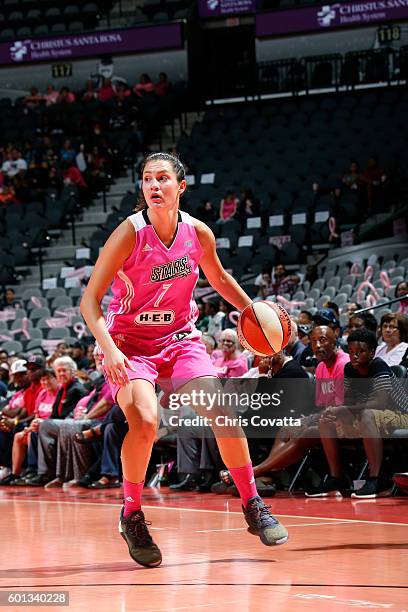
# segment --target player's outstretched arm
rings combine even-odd
[[[253,302],[231,275],[224,269],[216,251],[216,244],[214,235],[210,228],[200,221],[195,220],[195,227],[199,241],[203,249],[203,255],[200,261],[200,266],[211,286],[227,301],[232,304],[240,311]]]
[[[109,379],[120,384],[128,381],[124,366],[127,360],[114,343],[107,329],[100,304],[102,298],[107,291],[116,273],[134,250],[136,238],[134,229],[130,221],[126,220],[116,228],[107,241],[99,256],[81,301],[80,306],[81,313],[85,320],[87,325],[94,336],[104,355],[104,364]]]

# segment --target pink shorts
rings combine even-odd
[[[190,380],[204,376],[219,377],[213,365],[205,346],[200,338],[190,338],[178,341],[174,341],[156,355],[148,356],[131,355],[128,346],[124,352],[135,370],[126,369],[130,380],[143,379],[149,381],[154,387],[157,382],[167,394],[176,391]],[[110,385],[111,393],[115,401],[121,385]]]

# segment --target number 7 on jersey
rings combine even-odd
[[[164,283],[161,288],[158,297],[154,303],[154,307],[159,307],[160,303],[162,300],[167,291],[169,290],[173,283]]]

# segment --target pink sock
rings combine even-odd
[[[134,483],[127,480],[123,477],[124,497],[124,517],[126,517],[133,512],[141,509],[141,497],[143,489],[144,484],[144,480],[138,483]]]
[[[242,467],[232,468],[228,468],[230,473],[239,492],[242,502],[242,503],[245,508],[249,499],[258,495],[253,470],[252,463],[248,463],[248,464]]]

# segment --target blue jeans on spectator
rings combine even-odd
[[[38,463],[38,432],[31,432],[27,455],[27,464],[28,468],[34,471],[37,471]]]
[[[126,422],[121,421],[117,421],[113,423],[107,424],[104,430],[104,436],[101,469],[101,475],[119,478],[120,472],[120,453],[123,440],[128,430],[128,426]]]

